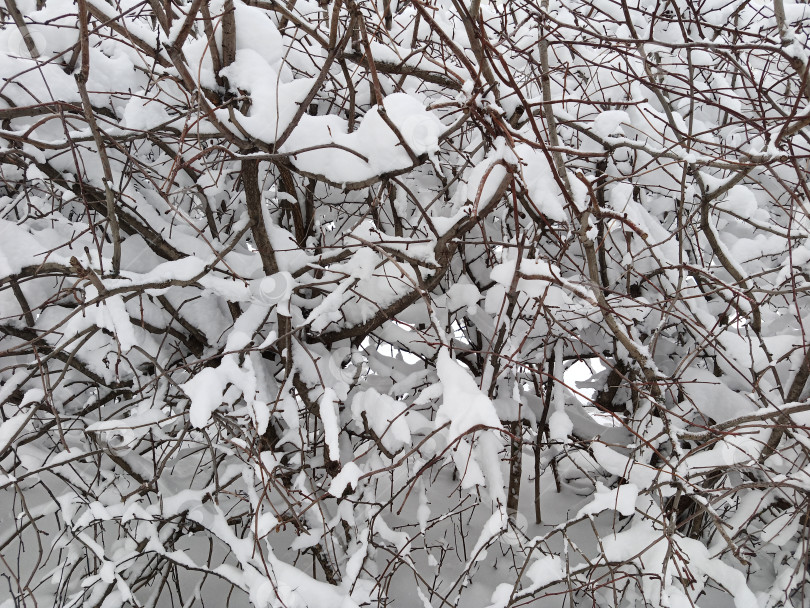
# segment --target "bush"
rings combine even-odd
[[[808,605],[810,369],[810,289],[808,4],[773,2],[524,1],[174,0],[135,3],[99,0],[6,0],[0,39],[0,403],[0,606],[235,606],[275,607],[430,606],[799,606]]]

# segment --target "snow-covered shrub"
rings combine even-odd
[[[148,0],[5,0],[0,44],[0,607],[302,607],[710,606],[808,606],[809,596],[810,308],[810,82],[806,3],[774,1],[448,0]]]

